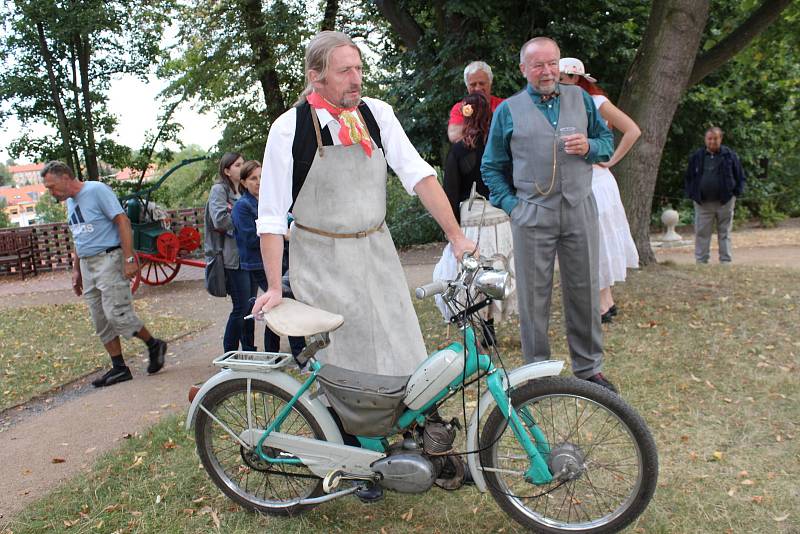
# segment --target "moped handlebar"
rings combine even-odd
[[[415,294],[418,299],[422,299],[430,297],[434,295],[440,294],[446,291],[448,287],[448,283],[443,281],[435,281],[416,288]]]

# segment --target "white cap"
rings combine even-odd
[[[588,81],[594,83],[598,81],[585,72],[584,64],[581,60],[574,58],[561,58],[559,62],[559,72],[567,74],[576,74],[582,76]]]

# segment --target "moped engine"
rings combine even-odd
[[[427,491],[433,484],[437,476],[432,463],[429,459],[420,454],[414,453],[402,453],[391,455],[375,462],[372,466],[373,471],[381,475],[380,485],[388,489],[403,493],[419,493]]]
[[[423,437],[423,449],[426,454],[436,455],[446,453],[451,449],[456,436],[456,429],[452,423],[434,422],[429,421],[424,428]]]
[[[430,456],[436,472],[435,484],[443,489],[450,490],[458,489],[463,485],[465,473],[464,463],[460,456],[446,454],[452,450],[452,446],[456,436],[456,430],[459,426],[457,419],[447,423],[440,421],[428,421],[423,431],[423,451]]]

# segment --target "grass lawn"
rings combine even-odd
[[[624,396],[647,420],[658,442],[661,468],[658,490],[649,508],[627,531],[641,533],[788,533],[800,531],[800,390],[797,379],[800,374],[800,283],[797,271],[739,267],[729,268],[661,265],[631,274],[629,281],[614,290],[621,314],[606,330],[606,373],[620,388]],[[182,420],[173,418],[164,421],[143,435],[132,437],[118,450],[102,459],[89,473],[61,487],[17,516],[2,532],[224,532],[228,533],[371,532],[379,533],[522,532],[520,528],[500,512],[490,497],[470,488],[451,493],[436,489],[421,495],[402,495],[388,492],[384,502],[367,507],[351,497],[323,504],[302,516],[290,519],[263,517],[244,512],[219,493],[200,467],[191,435],[183,429]],[[431,349],[445,341],[447,333],[430,301],[417,308]],[[507,367],[521,364],[516,323],[499,325],[500,344]],[[559,298],[554,300],[553,351],[558,358],[566,355]],[[451,410],[460,414],[460,398],[454,398]]]
[[[109,365],[108,356],[96,335],[85,303],[75,303],[0,310],[0,410],[16,405],[87,374]],[[149,310],[149,304],[145,301],[136,301],[136,313],[157,336],[169,340],[196,330],[205,325],[201,322],[170,315],[157,315]],[[123,340],[123,352],[129,360],[136,355],[147,354],[144,345],[137,339]]]

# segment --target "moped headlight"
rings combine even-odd
[[[504,271],[493,271],[484,271],[478,274],[475,279],[474,284],[477,289],[489,297],[496,300],[502,300],[506,298],[507,294],[507,290],[509,273]]]

